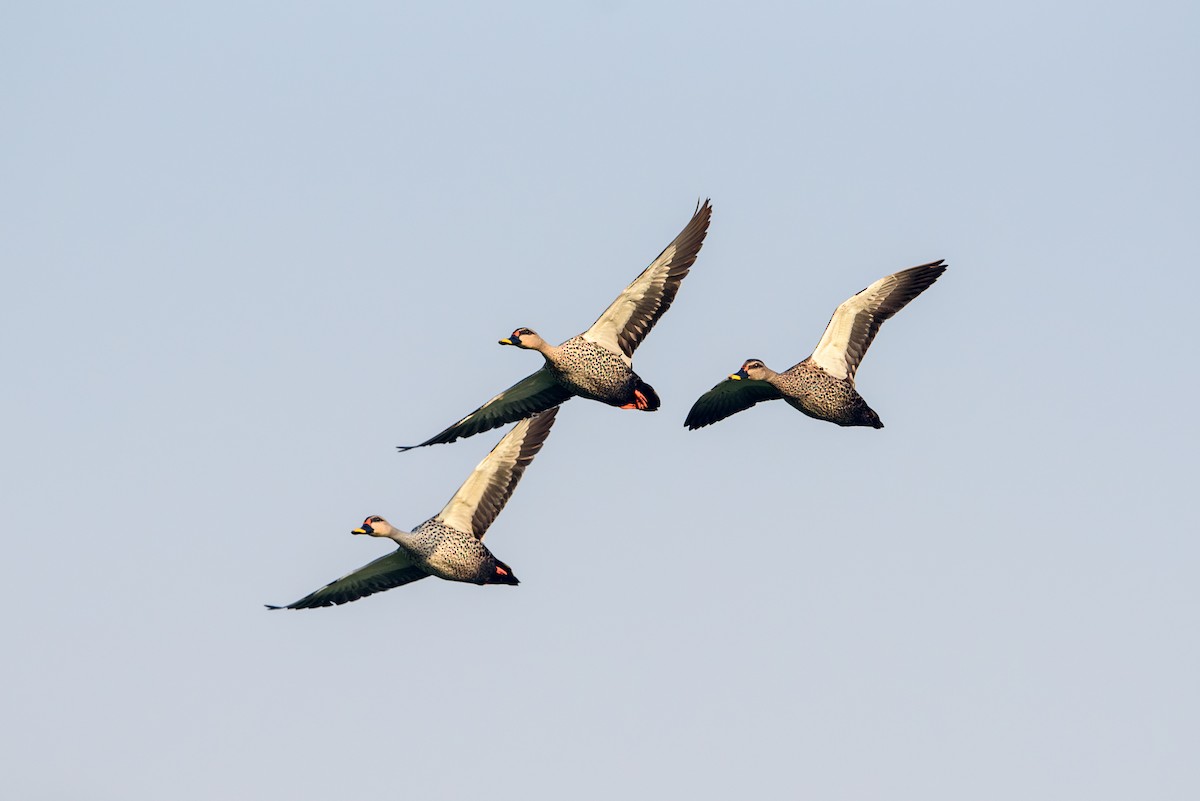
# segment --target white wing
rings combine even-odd
[[[706,234],[711,214],[710,200],[705,200],[682,231],[663,251],[621,294],[581,337],[625,357],[626,363],[631,363],[633,352],[673,302],[681,282],[695,261]]]
[[[457,530],[472,533],[481,540],[486,531],[507,502],[527,467],[541,448],[555,419],[557,407],[518,423],[479,464],[435,519]]]
[[[835,311],[820,341],[810,358],[832,376],[853,382],[856,370],[883,322],[887,320],[936,281],[945,270],[944,259],[907,269],[880,279],[842,303]]]

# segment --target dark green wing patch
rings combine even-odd
[[[414,565],[411,556],[401,548],[370,563],[332,582],[299,600],[283,607],[267,605],[268,609],[302,609],[344,604],[364,597],[425,578],[429,574]]]
[[[684,424],[689,429],[693,430],[715,423],[732,415],[745,410],[762,401],[778,399],[783,396],[776,388],[766,381],[726,379],[701,396],[695,403],[689,412]]]
[[[548,370],[542,369],[529,376],[495,396],[480,407],[430,439],[413,446],[398,446],[400,451],[436,444],[450,443],[460,438],[469,437],[523,419],[561,404],[572,397],[572,393],[556,382]]]

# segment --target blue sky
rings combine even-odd
[[[430,798],[801,797],[840,799],[1193,799],[1200,790],[1200,668],[1194,371],[1186,359],[1197,287],[1199,13],[1195,4],[953,3],[405,5],[274,2],[173,7],[147,3],[22,5],[0,14],[0,183],[5,445],[0,463],[8,541],[2,748],[10,790],[23,798],[327,798],[346,793]],[[438,511],[500,433],[399,455],[392,446],[429,436],[538,366],[538,356],[495,345],[518,325],[558,342],[583,330],[684,225],[699,197],[713,198],[713,227],[676,303],[637,352],[635,367],[664,400],[654,415],[572,400],[487,541],[523,580],[519,589],[426,581],[336,609],[266,613],[261,604],[288,602],[387,550],[348,531],[372,513],[412,526]],[[880,431],[823,425],[774,402],[695,433],[681,426],[692,401],[751,355],[783,368],[809,355],[835,305],[883,274],[941,257],[951,265],[943,279],[883,327],[858,373],[858,388],[888,426]]]

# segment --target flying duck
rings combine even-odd
[[[701,396],[692,407],[685,421],[687,429],[697,429],[719,421],[763,401],[782,398],[791,406],[811,417],[845,426],[884,427],[878,415],[855,390],[855,372],[882,324],[934,283],[945,270],[944,259],[907,269],[880,279],[839,305],[812,355],[782,373],[776,373],[758,359],[747,359],[739,370]]]
[[[681,283],[695,261],[707,231],[712,210],[708,199],[696,208],[693,218],[659,256],[621,293],[588,330],[554,347],[530,328],[520,327],[498,343],[538,351],[546,361],[542,368],[502,392],[443,431],[417,445],[397,447],[402,451],[469,437],[560,404],[576,395],[621,408],[655,412],[661,404],[656,391],[632,370],[632,354],[673,301]]]
[[[553,408],[518,423],[479,464],[442,510],[410,532],[398,530],[380,516],[370,516],[351,534],[390,538],[398,545],[394,551],[334,581],[285,607],[267,605],[269,609],[302,609],[342,604],[434,575],[447,580],[479,584],[499,584],[516,585],[520,583],[508,565],[496,558],[482,542],[484,534],[503,508],[530,463],[541,448],[553,424],[557,410]]]

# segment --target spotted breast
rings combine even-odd
[[[616,406],[636,403],[635,389],[645,386],[652,394],[654,389],[648,387],[621,356],[583,338],[576,336],[563,343],[551,357],[548,366],[558,382],[576,395]],[[650,405],[659,406],[655,392]]]
[[[415,528],[412,533],[412,538],[407,546],[414,554],[419,556],[421,563],[429,573],[447,580],[479,584],[500,583],[493,580],[498,574],[497,566],[505,571],[499,575],[512,576],[512,571],[495,557],[485,545],[471,534],[455,529],[432,517]]]
[[[781,399],[808,416],[840,425],[884,428],[879,415],[868,406],[856,389],[855,378],[858,367],[882,324],[933,284],[947,270],[944,261],[940,260],[900,271],[879,279],[837,306],[816,348],[810,356],[782,373],[776,373],[758,359],[747,359],[739,370],[701,396],[694,404],[685,421],[686,428],[695,429],[712,424],[767,400]]]
[[[791,406],[811,417],[844,426],[865,426],[877,428],[883,427],[879,417],[867,404],[851,383],[832,377],[821,368],[807,360],[775,376],[774,384],[782,392],[784,400]]]
[[[417,581],[432,575],[448,580],[483,585],[519,585],[510,567],[496,558],[482,542],[484,535],[501,511],[534,457],[540,450],[553,424],[558,409],[551,409],[519,422],[476,467],[441,511],[409,532],[398,529],[381,516],[371,514],[352,534],[391,539],[397,546],[395,550],[320,588],[285,608],[302,609],[344,604],[372,594]]]
[[[548,409],[577,396],[625,409],[653,412],[659,408],[661,402],[655,390],[632,370],[633,353],[673,302],[679,288],[698,255],[706,235],[712,210],[707,200],[698,205],[689,223],[646,269],[639,274],[587,330],[555,347],[530,328],[520,326],[499,343],[539,352],[546,362],[540,369],[500,393],[441,432],[416,445],[398,446],[402,451],[434,444],[453,442]]]

